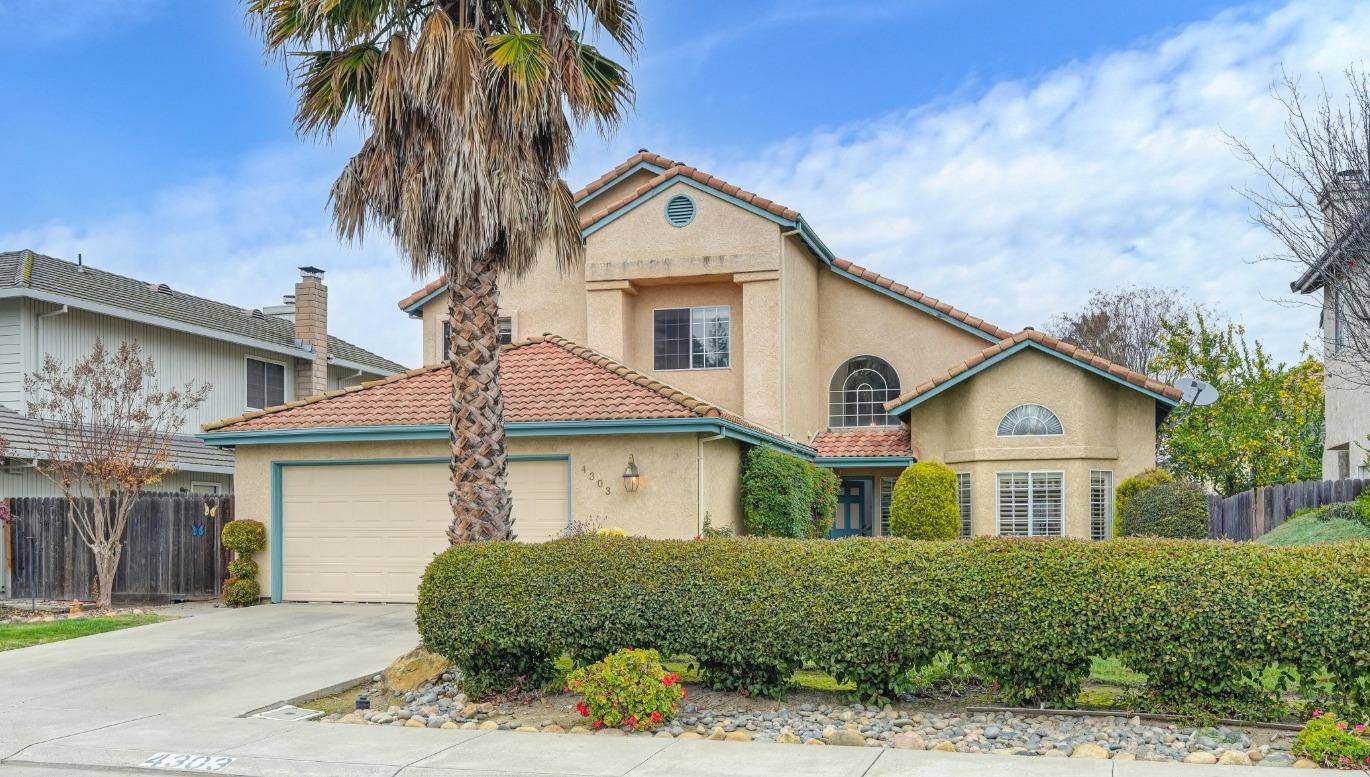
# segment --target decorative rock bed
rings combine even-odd
[[[1064,757],[1289,767],[1297,763],[1290,751],[1292,732],[1255,728],[1196,728],[1120,716],[1081,716],[1044,713],[927,711],[891,706],[774,703],[771,709],[720,706],[708,709],[686,703],[676,718],[655,732],[626,733],[616,729],[593,732],[579,721],[573,710],[574,696],[558,697],[558,705],[530,712],[525,705],[470,702],[452,683],[452,673],[402,696],[403,703],[380,709],[331,714],[320,722],[453,729],[492,729],[537,732],[786,743],[791,744],[863,746],[1057,758]],[[379,674],[371,692],[382,691]]]

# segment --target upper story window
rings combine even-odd
[[[878,357],[866,355],[850,359],[837,369],[830,382],[829,403],[829,427],[844,427],[897,425],[899,420],[885,413],[884,403],[899,396],[900,386],[898,375],[892,366]]]
[[[1063,426],[1058,417],[1046,407],[1036,404],[1024,404],[1010,410],[999,423],[997,436],[1055,436],[1064,434]]]
[[[653,330],[654,371],[728,368],[730,367],[730,309],[727,305],[702,307],[658,309],[654,311]]]
[[[498,317],[498,327],[497,340],[500,345],[506,345],[513,342],[513,322],[512,317],[502,317]],[[444,320],[442,324],[442,360],[445,361],[451,358],[451,321]]]
[[[284,404],[285,400],[285,366],[278,363],[270,362],[248,357],[246,361],[246,404],[249,409],[262,409]]]

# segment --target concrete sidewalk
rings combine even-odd
[[[123,774],[148,774],[166,771],[136,768],[154,753],[169,752],[233,758],[216,774],[261,777],[525,777],[532,775],[571,777],[975,777],[1231,777],[1249,768],[982,755],[884,749],[660,739],[644,736],[622,737],[492,731],[471,731],[337,725],[207,716],[155,715],[115,723],[33,743],[0,762],[0,775],[11,767],[37,775],[40,767],[100,768]],[[1286,775],[1304,770],[1259,768],[1260,774]],[[0,731],[24,722],[0,714]]]

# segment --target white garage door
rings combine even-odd
[[[414,602],[422,571],[435,554],[448,547],[445,531],[452,518],[447,499],[450,480],[446,464],[413,463],[284,467],[282,477],[282,594],[287,601],[318,601]],[[524,541],[551,539],[567,525],[568,483],[566,460],[510,462],[510,482],[516,531]]]

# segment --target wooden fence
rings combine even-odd
[[[1210,539],[1252,540],[1274,529],[1298,510],[1335,503],[1352,501],[1370,486],[1370,479],[1347,479],[1334,481],[1306,481],[1262,487],[1223,498],[1214,495],[1209,497]]]
[[[119,601],[167,601],[218,597],[231,553],[222,548],[220,538],[222,525],[233,518],[232,495],[154,494],[140,496],[130,516],[113,593]],[[64,600],[92,600],[95,590],[94,556],[66,515],[69,507],[64,497],[49,498],[14,498],[9,501],[15,521],[5,536],[10,556],[10,597]]]

